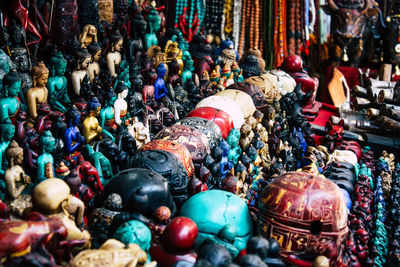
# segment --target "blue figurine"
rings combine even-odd
[[[68,127],[67,128],[64,135],[64,140],[66,153],[71,157],[80,145],[85,143],[85,139],[81,133],[78,127],[81,118],[81,114],[75,106],[72,106],[72,107],[68,109],[65,115],[66,115]]]
[[[220,149],[221,153],[221,155],[215,155],[217,161],[219,160],[218,164],[219,163],[221,171],[221,177],[224,178],[229,172],[233,166],[231,162],[229,162],[227,157],[229,153],[231,147],[230,146],[226,141],[222,139],[219,144],[218,149]],[[216,151],[213,153],[217,154],[217,148]]]
[[[234,44],[233,41],[229,38],[221,42],[220,47],[214,50],[214,54],[215,58],[216,58],[221,55],[222,51],[225,49],[232,49],[234,48]],[[236,61],[239,61],[239,54],[235,49],[236,57]]]
[[[160,63],[156,70],[158,77],[154,84],[154,96],[156,101],[158,101],[162,99],[163,97],[168,96],[168,91],[165,85],[165,82],[163,78],[165,77],[167,70],[164,64],[162,63]]]

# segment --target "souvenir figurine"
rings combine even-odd
[[[35,184],[38,184],[46,179],[50,178],[54,178],[54,166],[53,168],[54,161],[53,157],[51,153],[54,151],[55,145],[55,140],[50,131],[46,131],[40,136],[39,141],[40,146],[42,154],[38,157],[37,162],[37,168]]]
[[[93,83],[94,79],[99,76],[100,72],[100,67],[99,62],[101,57],[102,49],[100,45],[96,42],[91,42],[87,47],[88,52],[91,54],[91,62],[87,68],[89,75],[90,82]]]
[[[145,144],[149,142],[150,142],[150,136],[149,129],[145,127],[143,123],[139,121],[137,117],[134,117],[132,123],[133,124],[128,125],[127,129],[128,129],[129,134],[131,134],[134,138],[136,142],[137,148],[139,149]]]
[[[234,78],[233,76],[234,83],[243,82],[244,80],[244,78],[242,74],[243,72],[242,70],[236,62],[235,61],[232,65],[232,71]]]
[[[78,127],[80,123],[81,119],[81,114],[74,105],[69,108],[66,113],[65,113],[68,125],[67,129],[65,131],[64,135],[65,149],[68,156],[67,159],[70,160],[78,155],[77,149],[85,142],[85,139],[81,133]]]
[[[132,243],[125,247],[125,244],[121,243],[121,242],[114,239],[109,239],[98,249],[90,249],[83,251],[77,255],[70,261],[69,265],[72,267],[82,267],[87,266],[91,264],[101,267],[112,266],[128,266],[128,265],[140,267],[153,267],[157,266],[157,262],[152,262],[148,263],[148,258],[146,252],[142,250],[138,244]]]
[[[100,126],[103,130],[107,137],[111,138],[114,142],[115,139],[114,134],[115,136],[118,125],[115,123],[114,116],[114,109],[113,107],[116,100],[116,96],[111,87],[103,96],[105,103],[100,112],[99,118],[100,122]]]
[[[16,199],[30,183],[30,178],[25,172],[21,166],[23,162],[23,149],[13,140],[8,147],[5,152],[5,156],[8,162],[8,166],[6,170],[4,175],[6,183],[7,196],[12,199]]]
[[[19,75],[22,80],[22,88],[21,94],[24,98],[20,100],[25,101],[25,95],[29,88],[33,87],[33,81],[30,75],[31,69],[31,63],[28,51],[25,44],[26,38],[26,33],[23,27],[18,25],[14,24],[14,30],[11,36],[13,40],[13,45],[10,49],[11,59],[15,65]]]
[[[109,53],[107,54],[106,59],[108,69],[110,72],[112,77],[117,77],[118,67],[122,60],[121,51],[123,47],[123,38],[118,30],[115,30],[111,36],[111,49]]]
[[[165,86],[164,77],[166,73],[166,69],[164,64],[162,62],[157,68],[157,75],[158,77],[155,83],[154,84],[154,90],[155,88],[154,94],[154,98],[156,101],[160,101],[163,97],[168,96],[168,91],[166,87]]]
[[[88,109],[89,113],[88,115],[83,122],[82,132],[85,139],[86,143],[90,143],[96,138],[100,136],[102,132],[102,129],[99,124],[97,117],[99,116],[101,108],[101,105],[96,97],[93,97],[91,101],[88,104]]]
[[[193,77],[194,66],[193,65],[193,60],[190,59],[185,62],[182,74],[182,80],[184,84],[187,80],[191,80]]]
[[[76,67],[74,71],[72,72],[71,77],[72,85],[74,92],[76,96],[80,96],[81,94],[81,89],[82,85],[85,81],[83,80],[88,79],[88,73],[87,69],[89,65],[91,60],[91,56],[89,52],[88,52],[86,48],[80,48],[80,49],[76,51]]]
[[[87,48],[88,46],[89,45],[94,42],[97,43],[97,30],[95,26],[90,24],[87,24],[83,29],[83,30],[79,37],[79,40],[81,44],[81,47],[83,47]]]
[[[180,260],[188,261],[191,263],[195,263],[197,255],[194,251],[195,241],[198,234],[198,230],[195,222],[193,222],[190,218],[182,217],[176,217],[168,224],[161,238],[161,244],[151,247],[149,252],[153,260],[157,261],[159,267],[170,267],[174,266],[174,263]]]
[[[144,44],[143,42],[145,35],[147,27],[147,23],[146,21],[140,13],[138,13],[134,16],[133,17],[133,22],[131,19],[131,38],[129,41],[129,58],[134,59],[136,59],[137,55],[138,52],[143,51],[144,51]]]
[[[0,79],[1,81],[4,77],[6,75],[10,72],[12,68],[11,68],[13,64],[10,58],[4,51],[0,49]],[[2,88],[2,82],[0,82],[0,88]]]
[[[21,80],[15,71],[12,71],[3,78],[3,94],[0,100],[0,121],[5,121],[3,120],[11,119],[11,121],[15,121],[16,117],[15,116],[19,110],[21,105],[18,96],[21,89]]]
[[[181,75],[183,70],[183,66],[184,64],[182,58],[183,54],[182,53],[182,49],[180,49],[178,44],[175,40],[175,38],[172,38],[172,40],[170,40],[166,43],[165,50],[166,62],[169,63],[174,60],[176,60],[180,66],[179,73]]]
[[[49,71],[46,67],[43,62],[39,62],[37,66],[33,67],[32,71],[33,81],[33,87],[29,89],[26,95],[27,102],[29,111],[28,123],[26,124],[32,128],[34,124],[38,115],[38,108],[42,104],[47,104],[48,98],[48,89],[46,88],[46,84],[48,80]]]
[[[118,83],[115,89],[115,91],[117,94],[117,98],[114,103],[114,120],[116,124],[120,126],[123,125],[123,127],[126,123],[127,111],[128,113],[127,107],[127,103],[125,99],[127,97],[128,93],[128,88],[125,84],[124,82],[119,82],[121,83]]]
[[[111,179],[113,174],[112,169],[112,167],[110,161],[100,152],[95,152],[91,146],[89,145],[85,145],[83,149],[82,149],[84,153],[84,158],[90,162],[96,169],[98,173],[101,184],[104,185]]]
[[[67,62],[64,58],[60,52],[58,52],[50,58],[50,69],[51,75],[48,79],[47,86],[49,94],[49,104],[55,109],[60,111],[64,113],[67,109],[71,102],[68,96],[67,91],[67,80],[64,75],[67,66]]]
[[[161,26],[161,18],[158,14],[156,10],[152,8],[146,17],[147,22],[148,24],[148,28],[149,32],[145,34],[144,41],[145,39],[145,46],[146,52],[152,45],[156,45],[158,44],[158,40],[156,34],[160,28]]]
[[[64,139],[65,132],[67,128],[67,124],[62,120],[65,119],[61,117],[57,117],[56,121],[53,121],[51,125],[51,130],[54,134],[55,142],[55,147],[53,155],[54,155],[54,162],[56,167],[57,165],[56,171],[57,173],[57,169],[64,158],[65,148],[65,137]],[[69,172],[68,168],[67,169]]]
[[[343,194],[337,185],[325,178],[306,173],[288,172],[276,178],[267,186],[261,192],[260,199],[259,214],[261,214],[259,228],[261,233],[265,238],[269,238],[275,235],[276,231],[289,231],[288,235],[283,237],[281,245],[282,257],[287,263],[289,258],[302,259],[302,255],[325,255],[335,262],[341,260],[342,250],[342,245],[348,233],[347,222],[347,210]],[[304,217],[304,213],[289,213],[285,212],[289,209],[295,210],[304,208],[314,210],[311,214],[311,217]],[[330,235],[329,241],[317,249],[307,242],[318,242]],[[303,237],[304,242],[294,243],[292,239],[294,235],[299,235]],[[287,207],[293,197],[299,199],[304,199],[293,206]],[[331,210],[331,216],[322,216],[318,211],[323,210]],[[310,180],[314,181],[303,189],[299,190],[299,185]],[[286,230],[287,222],[296,222],[292,226],[290,230]],[[315,191],[311,185],[318,185],[319,189]],[[313,198],[315,194],[324,197]],[[302,226],[307,223],[307,230]],[[303,205],[303,201],[308,204]],[[279,196],[279,198],[270,196]]]

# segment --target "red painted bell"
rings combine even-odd
[[[190,153],[188,149],[184,146],[174,141],[164,140],[154,140],[150,142],[142,146],[143,147],[139,150],[162,150],[170,152],[174,155],[175,155],[185,168],[188,174],[188,178],[194,175],[194,167],[191,154]]]
[[[302,71],[302,67],[303,63],[301,57],[297,55],[291,55],[287,57],[284,60],[281,68],[286,71],[289,72],[298,72]]]
[[[221,131],[222,136],[225,140],[226,139],[229,133],[234,127],[233,122],[229,114],[221,110],[215,108],[209,107],[202,107],[192,110],[189,114],[188,112],[187,117],[198,117],[202,118],[207,119],[217,124]]]
[[[331,181],[323,177],[301,172],[288,172],[278,177],[266,187],[265,187],[260,195],[259,216],[260,220],[259,229],[262,235],[267,239],[272,238],[277,239],[281,246],[282,259],[287,261],[290,255],[303,259],[313,256],[323,255],[328,257],[334,263],[342,257],[342,244],[345,240],[348,232],[347,223],[347,210],[343,194],[338,186]]]

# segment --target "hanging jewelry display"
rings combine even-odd
[[[266,61],[266,69],[272,69],[273,65],[273,59],[274,51],[273,53],[274,41],[274,25],[273,27],[274,19],[274,0],[266,0],[264,5],[265,15],[266,16],[264,21],[265,31],[265,46],[264,57]]]
[[[274,30],[274,65],[273,63],[274,68],[278,68],[282,64],[283,60],[287,55],[286,29],[286,1],[279,0],[275,2],[275,14],[274,19],[275,17]]]
[[[233,15],[233,37],[232,37],[234,44],[234,48],[237,52],[239,46],[240,28],[241,19],[242,7],[242,0],[234,0]]]
[[[221,25],[224,11],[224,7],[225,1],[223,0],[206,0],[205,21],[205,29],[206,33],[211,34],[218,36],[222,35],[221,34]]]
[[[204,12],[202,11],[204,10],[201,1],[197,0],[190,0],[189,5],[186,0],[178,0],[176,5],[175,22],[175,27],[180,29],[186,41],[190,42],[193,38],[194,34],[198,33],[200,29],[201,20],[202,20]]]
[[[224,22],[224,30],[225,38],[222,39],[225,39],[231,35],[233,31],[233,4],[234,4],[233,0],[225,0]]]

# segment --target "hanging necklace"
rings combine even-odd
[[[205,19],[205,24],[206,32],[209,34],[213,34],[217,36],[221,36],[221,25],[224,11],[224,7],[225,1],[223,0],[207,0],[206,2]]]
[[[233,48],[238,51],[239,44],[240,30],[241,14],[242,5],[242,1],[240,0],[234,0],[233,17],[233,40],[235,47]]]

